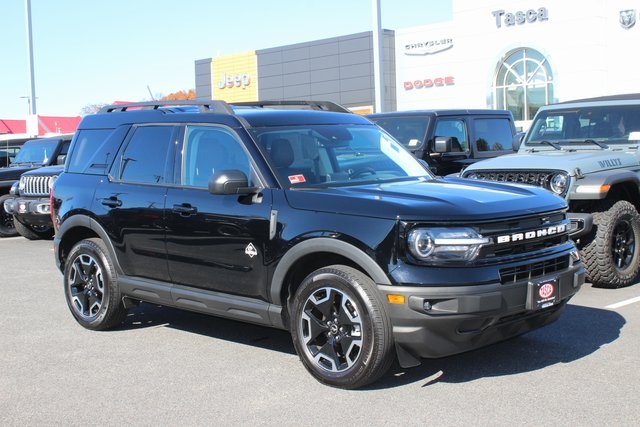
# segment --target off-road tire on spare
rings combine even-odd
[[[4,201],[12,197],[14,197],[8,194],[0,196],[0,237],[12,237],[20,235],[16,230],[13,221],[13,215],[7,213],[4,208]]]
[[[591,235],[591,239],[582,249],[582,257],[587,270],[587,278],[595,287],[616,288],[627,286],[634,283],[640,269],[640,216],[633,204],[623,200],[618,202],[610,201],[603,202],[593,214],[594,228]]]
[[[65,264],[63,280],[66,300],[69,308],[74,317],[83,327],[93,330],[104,330],[112,328],[121,324],[125,317],[127,311],[122,302],[114,266],[104,243],[99,239],[86,239],[77,243],[70,252]]]
[[[14,217],[13,220],[15,229],[20,235],[30,240],[48,240],[53,238],[54,231],[52,226],[46,226],[34,227],[24,224]]]
[[[291,332],[295,348],[304,366],[316,379],[325,384],[346,389],[358,388],[373,382],[388,371],[395,357],[391,323],[384,304],[375,288],[375,284],[368,276],[353,268],[342,265],[334,265],[316,270],[304,279],[290,304],[291,314]]]

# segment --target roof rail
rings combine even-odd
[[[271,107],[279,107],[283,109],[306,109],[326,111],[346,113],[352,113],[352,111],[336,103],[329,101],[294,100],[268,100],[266,101],[234,102],[230,105],[242,107],[254,107],[258,108]]]
[[[157,100],[159,101],[139,102],[120,104],[108,105],[100,109],[99,113],[125,112],[131,110],[158,110],[162,108],[168,108],[164,111],[173,112],[169,109],[172,107],[178,107],[191,106],[198,107],[199,112],[204,113],[235,114],[230,105],[224,101],[218,100]]]

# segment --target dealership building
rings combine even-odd
[[[477,1],[453,0],[451,20],[417,27],[383,31],[384,111],[435,108],[498,108],[511,110],[517,120],[526,125],[540,106],[556,102],[620,93],[640,93],[640,57],[636,50],[640,43],[640,29],[637,0],[623,0],[568,2],[541,2],[537,0]],[[254,101],[292,99],[331,100],[360,113],[372,112],[374,108],[373,33],[368,32],[199,60],[195,62],[196,95],[200,99],[221,99],[229,101]]]

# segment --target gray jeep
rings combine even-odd
[[[507,155],[472,164],[461,173],[464,178],[520,183],[541,186],[566,199],[570,207],[571,235],[577,244],[587,268],[588,278],[594,286],[615,288],[633,284],[640,269],[640,216],[638,212],[640,205],[640,94],[628,94],[579,100],[545,106],[539,109],[516,154]]]

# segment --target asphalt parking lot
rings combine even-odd
[[[598,425],[635,426],[640,424],[640,284],[617,290],[596,289],[587,284],[576,296],[558,322],[515,339],[466,354],[424,362],[420,367],[404,370],[397,365],[379,382],[364,390],[346,391],[320,385],[303,369],[287,332],[145,304],[133,311],[121,329],[108,332],[94,332],[83,329],[72,319],[63,297],[61,274],[55,269],[51,242],[12,238],[0,240],[0,426],[53,425],[76,426],[97,425],[347,425],[351,426],[404,425],[585,426]]]

